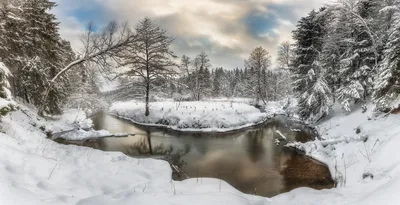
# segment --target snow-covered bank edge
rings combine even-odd
[[[93,124],[92,120],[87,116],[84,111],[75,109],[69,109],[65,111],[63,115],[40,120],[37,122],[33,123],[33,125],[38,127],[46,134],[48,138],[54,140],[59,139],[63,139],[67,141],[83,141],[111,137],[127,137],[135,134],[133,133],[111,133],[106,130],[95,130],[92,128]],[[25,105],[21,105],[20,111],[27,115],[31,118],[41,119],[36,116],[31,110],[33,108],[30,108]]]
[[[76,129],[66,131],[61,133],[52,133],[52,140],[63,139],[67,141],[83,141],[96,140],[100,138],[119,138],[133,136],[136,134],[134,133],[110,133],[109,131],[105,130],[95,130],[92,128],[88,130],[78,129],[80,128],[74,128]]]
[[[207,102],[203,101],[173,102],[169,101],[161,102],[152,102],[150,105],[150,115],[145,117],[144,113],[145,103],[132,100],[131,101],[121,102],[114,102],[109,109],[109,114],[132,122],[138,125],[152,127],[164,128],[175,131],[184,132],[212,132],[221,133],[241,130],[259,125],[264,123],[272,117],[253,106],[244,103],[224,102]]]
[[[134,100],[122,102],[114,102],[110,107],[108,113],[116,117],[127,120],[137,125],[151,127],[161,128],[180,132],[203,133],[212,132],[219,133],[223,133],[240,131],[261,125],[273,118],[277,116],[286,116],[295,120],[297,116],[293,112],[297,102],[292,99],[287,99],[275,102],[269,102],[265,105],[261,107],[256,107],[252,105],[245,103],[244,99],[231,99],[227,102],[226,99],[208,99],[208,101],[173,101],[153,102],[149,105],[151,111],[149,116],[144,116],[144,103]]]
[[[259,122],[255,123],[250,123],[239,127],[227,128],[206,128],[202,129],[188,128],[178,128],[175,126],[170,126],[166,125],[158,124],[143,123],[137,122],[127,117],[121,116],[120,115],[109,112],[108,113],[109,115],[125,120],[137,125],[152,128],[158,128],[171,130],[176,132],[197,133],[212,133],[210,132],[217,133],[221,133],[238,132],[249,129],[257,127],[262,125],[273,118],[274,117],[270,117],[266,118]]]
[[[398,204],[398,195],[397,193],[400,188],[400,159],[394,155],[398,152],[398,146],[400,143],[400,115],[393,114],[389,115],[385,114],[378,114],[373,112],[373,105],[369,104],[366,114],[360,108],[350,113],[344,113],[337,111],[335,116],[320,123],[316,126],[321,135],[321,139],[305,143],[291,143],[286,146],[298,150],[309,157],[328,165],[331,175],[336,182],[337,188],[327,191],[326,195],[339,194],[337,201],[341,204],[360,204],[364,205],[368,204]]]

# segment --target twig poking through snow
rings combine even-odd
[[[145,185],[142,191],[143,192],[145,192],[147,185],[147,183],[145,183]]]
[[[50,179],[55,169],[58,165],[58,163],[56,163],[51,172],[48,178],[49,179]]]

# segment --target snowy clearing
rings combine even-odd
[[[145,104],[141,102],[133,101],[126,102],[115,102],[110,108],[110,113],[119,117],[127,119],[139,124],[153,126],[161,126],[176,130],[185,131],[202,131],[206,132],[213,131],[222,132],[241,129],[262,123],[267,120],[270,116],[267,114],[250,105],[242,103],[226,102],[205,102],[201,101],[193,102],[156,102],[150,103],[150,116],[146,117],[144,114]]]

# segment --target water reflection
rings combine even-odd
[[[181,166],[184,172],[190,177],[210,177],[223,179],[242,192],[270,197],[299,187],[306,186],[319,189],[332,187],[333,183],[327,168],[304,157],[294,152],[275,145],[273,140],[281,138],[275,131],[280,130],[290,141],[298,140],[303,141],[309,140],[310,136],[305,132],[296,132],[281,120],[273,120],[263,126],[240,132],[221,134],[180,133],[151,128],[146,128],[134,125],[130,122],[113,117],[106,114],[100,113],[93,120],[96,129],[105,129],[111,132],[117,132],[136,133],[136,136],[124,138],[110,138],[89,142],[84,145],[107,151],[120,151],[132,156],[162,156],[171,163]],[[174,177],[183,179],[182,175]]]

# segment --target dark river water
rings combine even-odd
[[[282,139],[277,133],[277,129],[291,141],[306,141],[311,139],[310,134],[294,129],[295,125],[287,125],[284,119],[274,119],[261,126],[242,131],[222,134],[212,133],[183,133],[138,126],[130,122],[100,112],[93,119],[95,129],[104,129],[114,133],[133,133],[137,135],[124,138],[106,138],[83,143],[83,145],[106,151],[120,151],[130,156],[163,158],[183,169],[184,174],[174,175],[175,180],[196,177],[209,177],[222,179],[244,193],[254,194],[269,197],[300,187],[308,187],[319,189],[332,188],[334,185],[327,167],[280,145],[276,145],[276,139]]]

